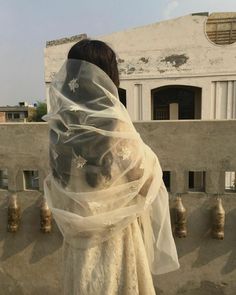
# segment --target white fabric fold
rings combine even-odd
[[[132,123],[126,109],[119,100],[116,86],[106,74],[98,67],[85,61],[68,59],[64,64],[51,83],[49,94],[48,113],[42,118],[48,122],[50,130],[50,162],[51,172],[44,181],[44,195],[59,228],[65,240],[77,251],[81,248],[93,247],[109,239],[125,228],[137,218],[139,219],[150,268],[153,274],[159,274],[171,271],[179,268],[177,253],[171,229],[169,207],[169,197],[162,179],[162,170],[157,156],[142,140]]]

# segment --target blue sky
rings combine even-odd
[[[45,98],[44,79],[44,69],[43,50],[47,40],[50,40],[85,33],[91,37],[110,33],[167,19],[195,12],[236,11],[236,0],[170,0],[102,0],[93,1],[69,0],[65,1],[59,0],[0,0],[0,36],[1,40],[0,47],[0,59],[1,63],[0,72],[0,105],[14,105],[23,100],[32,103]]]

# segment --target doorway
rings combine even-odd
[[[153,89],[151,94],[152,98],[152,120],[174,120],[197,119],[201,119],[201,88],[192,86],[178,85],[172,85],[170,86],[165,86]]]

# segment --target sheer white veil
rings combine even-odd
[[[44,194],[56,222],[65,240],[77,251],[81,248],[92,247],[107,240],[123,229],[137,218],[139,219],[150,268],[153,274],[160,274],[180,268],[175,245],[171,230],[168,193],[162,179],[162,172],[158,158],[155,154],[142,140],[139,134],[134,127],[126,109],[119,100],[117,88],[107,74],[94,64],[81,60],[67,59],[52,81],[49,92],[48,113],[42,118],[48,122],[50,131],[50,163],[51,171],[44,181]]]

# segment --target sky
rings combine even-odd
[[[7,105],[17,105],[19,101],[26,101],[29,103],[45,100],[44,71],[44,49],[47,41],[80,34],[85,33],[90,37],[94,37],[135,27],[149,24],[185,15],[196,12],[236,11],[236,0],[141,0],[97,0],[92,1],[70,0],[42,0],[38,1],[34,0],[0,0],[0,72],[0,106]]]

